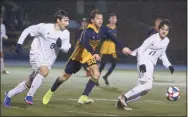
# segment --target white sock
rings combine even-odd
[[[27,86],[25,85],[26,81],[24,81],[19,84],[13,89],[8,92],[8,97],[10,97],[11,99],[11,97],[23,92],[27,89]]]
[[[135,97],[132,99],[127,101],[130,102],[137,100],[142,96],[138,95],[143,92],[145,89],[142,85],[139,85],[135,87],[129,91],[125,94],[124,93],[125,98],[126,96],[128,100],[130,97]]]
[[[31,83],[31,87],[28,93],[27,92],[27,96],[32,96],[32,98],[39,87],[40,87],[43,81],[44,77],[42,75],[38,74],[38,76],[37,74],[33,80],[32,85]]]
[[[1,73],[4,69],[4,61],[2,57],[1,60]]]
[[[129,103],[135,101],[141,98],[143,96],[139,96],[135,98],[127,101],[125,102]]]

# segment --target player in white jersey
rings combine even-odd
[[[29,35],[34,37],[34,39],[31,45],[30,54],[30,63],[32,67],[32,71],[30,75],[28,80],[22,82],[17,86],[11,90],[7,92],[4,101],[4,106],[9,107],[10,107],[10,102],[12,97],[24,91],[28,88],[30,88],[25,99],[26,103],[32,105],[33,103],[33,97],[36,91],[41,85],[43,81],[43,80],[48,74],[51,67],[54,63],[60,50],[66,53],[67,53],[70,47],[71,47],[70,40],[70,33],[66,28],[69,24],[69,20],[68,13],[62,10],[60,10],[55,13],[55,23],[42,23],[35,25],[30,26],[23,31],[17,43],[15,52],[17,53],[21,53],[22,49],[22,45],[26,37]]]
[[[139,75],[139,80],[138,78],[137,86],[132,89],[126,93],[118,97],[118,100],[116,104],[116,107],[123,108],[126,110],[133,110],[127,106],[127,103],[138,99],[142,96],[148,93],[152,88],[153,79],[154,65],[156,65],[158,58],[162,60],[163,65],[171,71],[171,75],[174,71],[174,69],[173,67],[169,61],[166,55],[166,50],[169,43],[169,39],[167,36],[169,32],[171,29],[171,25],[169,21],[167,20],[162,20],[159,26],[159,33],[157,33],[147,38],[139,48],[132,52],[133,57],[134,56],[137,56],[137,67]]]
[[[9,73],[10,72],[4,69],[4,64],[3,51],[3,39],[7,40],[8,38],[8,36],[6,34],[6,28],[4,24],[3,23],[3,19],[1,15],[0,21],[1,19],[0,23],[1,21],[1,32],[0,36],[1,34],[0,41],[0,50],[1,64],[1,73],[6,74],[7,74]]]

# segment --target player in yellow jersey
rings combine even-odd
[[[123,46],[118,42],[116,38],[112,33],[108,31],[107,27],[102,25],[103,23],[103,16],[101,12],[97,10],[95,10],[90,13],[90,22],[83,34],[82,33],[80,44],[76,45],[75,49],[69,59],[63,74],[56,79],[56,80],[49,91],[44,95],[43,100],[43,104],[48,104],[55,90],[64,82],[69,79],[72,74],[78,72],[83,64],[89,71],[91,75],[91,77],[87,83],[84,92],[83,92],[81,97],[78,99],[78,103],[81,104],[93,103],[95,101],[87,97],[91,92],[93,88],[96,84],[100,76],[99,68],[98,67],[97,63],[100,59],[99,53],[98,55],[95,50],[103,36],[106,36],[110,38],[114,43],[118,45],[119,49],[125,54],[131,54],[132,51],[128,48]]]
[[[101,73],[104,68],[106,63],[109,62],[111,63],[111,67],[108,70],[108,71],[103,77],[104,80],[106,85],[109,85],[108,78],[108,77],[113,71],[116,65],[117,54],[116,49],[116,44],[112,41],[110,39],[106,38],[103,42],[101,47],[100,50],[101,60],[99,70]],[[111,13],[109,16],[109,24],[107,24],[107,27],[109,31],[110,32],[115,36],[116,36],[118,31],[117,30],[116,24],[117,22],[117,17],[115,13]],[[98,83],[95,85],[99,85]]]

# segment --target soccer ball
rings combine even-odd
[[[180,97],[180,89],[178,87],[172,86],[170,88],[169,86],[166,90],[165,94],[168,100],[173,101],[175,101],[179,99]]]

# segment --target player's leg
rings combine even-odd
[[[112,55],[111,58],[112,58],[111,61],[111,66],[108,70],[107,72],[103,77],[104,80],[106,85],[109,85],[108,78],[108,76],[112,73],[116,66],[116,57],[115,59]]]
[[[39,72],[32,69],[31,73],[28,79],[20,83],[14,88],[9,91],[5,92],[5,96],[6,94],[4,101],[4,106],[9,107],[10,107],[11,99],[12,97],[19,94],[23,92],[27,89],[31,87],[32,82],[34,78],[38,73]]]
[[[88,77],[91,76],[91,75],[88,69],[84,67],[83,67],[86,73],[87,78]]]
[[[98,66],[96,63],[96,61],[94,58],[93,60],[89,60],[93,62],[91,65],[88,65],[89,70],[91,74],[91,77],[87,83],[83,93],[82,92],[82,96],[79,98],[78,103],[82,104],[93,103],[94,101],[92,99],[88,98],[88,97],[91,92],[93,88],[96,84],[98,81],[100,74]],[[92,62],[88,62],[90,63]]]
[[[146,72],[144,73],[140,73],[139,69],[138,68],[139,74],[138,85],[123,95],[118,97],[119,101],[121,101],[122,105],[126,106],[125,107],[127,106],[127,102],[129,102],[134,101],[139,99],[144,95],[145,95],[152,89],[153,75],[154,66],[152,62],[150,61],[149,61],[145,64],[146,66]]]
[[[37,90],[41,85],[43,81],[44,78],[48,75],[49,71],[49,67],[46,65],[41,65],[39,68],[39,73],[35,76],[31,85],[31,87],[27,94],[27,96],[25,98],[26,103],[32,105],[33,103],[33,97]]]
[[[105,56],[107,55],[103,54],[101,56],[101,60],[99,69],[99,73],[100,71],[101,73],[104,68],[106,63],[106,57]]]
[[[9,74],[10,72],[4,69],[4,63],[3,52],[1,50],[0,54],[1,60],[1,73],[5,74]]]
[[[106,58],[107,60],[106,54],[101,54],[101,60],[99,70],[100,74],[104,68],[106,64]],[[99,80],[96,84],[96,86],[99,86]]]
[[[63,74],[57,78],[55,82],[54,82],[52,86],[44,96],[43,99],[43,103],[44,105],[48,104],[53,94],[62,83],[68,80],[73,73],[77,73],[81,68],[81,63],[77,61],[71,60],[69,60],[66,66]]]

